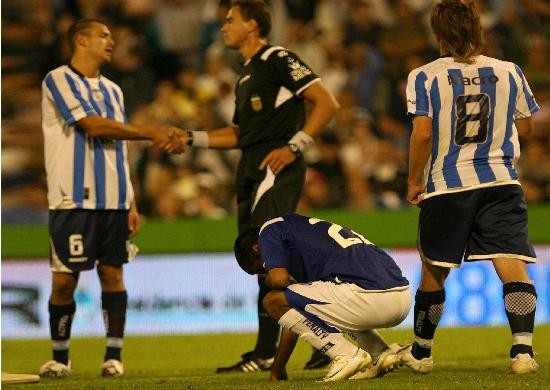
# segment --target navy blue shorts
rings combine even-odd
[[[50,210],[49,215],[50,247],[50,263],[53,272],[77,272],[94,269],[95,264],[118,266],[128,262],[130,246],[127,210],[94,210],[73,209],[69,210]]]
[[[434,196],[423,201],[421,205],[418,232],[418,247],[422,260],[434,265],[446,267],[459,267],[463,259],[467,261],[485,260],[504,257],[519,259],[529,262],[536,262],[536,255],[528,237],[527,208],[521,185],[502,185]]]

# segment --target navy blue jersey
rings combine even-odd
[[[406,286],[410,284],[402,274],[400,269],[391,257],[381,249],[371,243],[361,235],[351,230],[330,222],[294,214],[285,214],[284,216],[273,219],[265,223],[260,231],[259,242],[261,253],[267,271],[274,268],[286,268],[291,276],[298,282],[303,283],[322,280],[326,281],[354,283],[367,290],[386,290]]]

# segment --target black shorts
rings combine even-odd
[[[519,259],[529,262],[536,262],[536,255],[528,237],[527,208],[522,189],[520,185],[501,185],[435,196],[422,201],[418,231],[418,247],[422,260],[434,265],[446,267],[459,267],[462,260],[469,261],[484,260],[505,257]]]
[[[259,147],[253,150],[244,151],[238,166],[236,182],[237,192],[238,218],[238,226],[239,234],[252,227],[259,227],[268,220],[296,210],[297,206],[305,180],[306,165],[302,156],[299,157],[276,176],[270,175],[265,170],[261,171],[257,168],[265,157],[274,147]]]
[[[49,215],[50,247],[50,263],[53,272],[78,272],[93,269],[96,263],[106,265],[119,266],[129,261],[129,253],[131,246],[129,239],[128,216],[128,210],[93,210],[74,209],[70,210],[50,210]]]

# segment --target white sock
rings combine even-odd
[[[318,326],[294,309],[290,309],[278,320],[279,324],[289,329],[301,337],[305,341],[312,346],[333,359],[338,356],[346,355],[349,356],[355,356],[359,348],[349,341],[340,333],[330,333]]]

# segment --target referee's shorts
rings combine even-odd
[[[274,147],[243,152],[237,171],[236,185],[237,189],[238,225],[240,233],[250,228],[262,226],[266,221],[290,212],[295,212],[305,180],[306,165],[302,156],[297,156],[296,160],[276,175],[268,168],[261,171],[257,169],[265,157]]]

